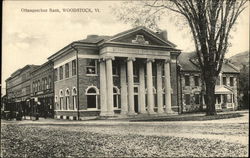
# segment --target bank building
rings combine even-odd
[[[168,40],[166,31],[158,32],[154,32],[144,27],[138,27],[119,33],[113,36],[108,36],[88,35],[86,39],[72,42],[48,58],[49,64],[45,64],[50,69],[54,70],[50,79],[50,86],[53,90],[54,101],[50,101],[53,105],[54,117],[60,119],[74,119],[91,116],[101,116],[106,117],[121,116],[150,115],[162,115],[175,114],[187,111],[198,111],[204,107],[204,95],[201,88],[200,72],[195,64],[192,60],[193,56],[184,56],[179,62],[178,58],[182,56],[181,50],[177,49],[175,44]],[[218,84],[216,89],[217,99],[217,109],[222,109],[222,103],[226,102],[225,107],[233,109],[237,108],[237,90],[238,70],[228,62],[225,62],[222,69],[221,79],[226,76],[225,82],[229,81],[230,85]],[[30,84],[30,101],[38,92],[44,89],[40,87],[47,87],[48,82],[43,81],[37,80],[37,81],[32,80]],[[5,81],[10,81],[11,77]]]

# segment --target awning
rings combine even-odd
[[[215,89],[215,94],[232,94],[233,92],[228,88],[224,86],[216,86]]]

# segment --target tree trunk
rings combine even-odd
[[[215,90],[216,78],[218,77],[210,75],[212,76],[208,76],[205,78],[206,92],[205,102],[206,104],[206,115],[216,115],[217,113],[216,114],[215,103],[216,99],[215,98]]]

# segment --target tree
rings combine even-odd
[[[249,65],[243,65],[243,66],[240,71],[239,80],[239,93],[240,91],[241,108],[245,108],[249,109]]]
[[[131,23],[135,26],[142,25],[157,30],[158,29],[158,23],[161,19],[162,16],[168,16],[169,11],[176,13],[182,17],[184,21],[189,27],[193,37],[194,42],[199,65],[205,85],[206,96],[205,100],[207,106],[206,115],[216,115],[215,104],[215,87],[216,81],[221,70],[225,54],[230,43],[229,42],[230,32],[235,24],[238,17],[246,7],[247,0],[157,0],[153,1],[149,0],[143,0],[141,1],[125,1],[122,6],[113,7],[114,12],[118,19],[127,23]]]

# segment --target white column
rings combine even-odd
[[[135,115],[134,104],[134,86],[133,71],[133,61],[135,61],[135,58],[128,58],[127,61],[127,73],[128,77],[127,75],[128,79],[128,115]]]
[[[157,64],[157,101],[158,111],[156,112],[161,113],[163,113],[164,112],[163,107],[163,100],[162,85],[162,64],[163,63],[159,62]]]
[[[100,62],[100,105],[101,111],[100,116],[106,116],[107,114],[107,100],[106,85],[106,67],[105,60],[101,59]]]
[[[152,70],[152,62],[154,62],[154,60],[152,59],[147,59],[147,105],[148,103],[147,108],[149,109],[147,109],[149,114],[153,114],[155,113],[154,110],[154,101],[153,86]]]
[[[139,112],[143,114],[147,113],[146,112],[145,97],[145,75],[144,64],[140,64],[139,71],[139,84],[140,82],[139,89]]]
[[[112,62],[113,58],[112,57],[108,57],[107,59],[106,57],[106,73],[107,89],[107,109],[108,113],[107,111],[108,114],[106,114],[110,116],[114,115],[113,104],[113,79],[112,66]]]
[[[165,97],[166,109],[166,113],[173,113],[172,109],[171,108],[171,88],[170,73],[170,59],[166,59],[164,65],[165,81]]]
[[[223,83],[222,78],[222,73],[223,72],[219,73],[219,80],[220,82],[219,83],[221,87],[223,85],[222,81]]]
[[[121,114],[127,114],[128,112],[128,103],[127,98],[128,100],[127,91],[126,75],[126,65],[124,61],[122,61],[121,64],[120,70],[120,74],[121,90]]]

